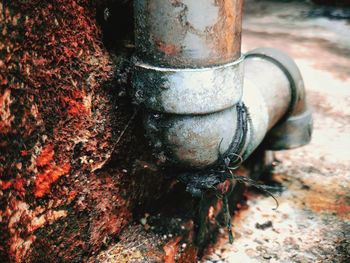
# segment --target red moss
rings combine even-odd
[[[115,106],[108,88],[113,77],[114,67],[112,61],[102,45],[100,31],[94,20],[96,16],[95,1],[87,0],[64,0],[30,1],[7,1],[7,9],[4,17],[0,9],[0,22],[1,26],[0,39],[0,128],[2,133],[0,137],[0,189],[4,191],[0,201],[2,220],[0,224],[0,257],[4,261],[24,261],[28,262],[61,260],[66,261],[85,261],[86,257],[96,252],[110,235],[116,235],[130,221],[131,215],[127,201],[122,198],[119,181],[113,179],[108,189],[104,183],[96,183],[99,179],[92,171],[92,167],[102,167],[111,156],[116,138],[114,131],[119,131],[125,124],[126,117],[123,112],[115,114]],[[60,217],[64,224],[53,224],[49,227],[44,226],[30,234],[26,232],[28,222],[26,218],[37,210],[44,215],[49,206],[56,210],[59,206],[68,206],[67,219]],[[5,216],[5,211],[13,211],[17,210],[9,204],[12,199],[17,203],[24,203],[27,210],[18,221],[13,221],[13,226],[9,229],[9,217]],[[21,237],[23,241],[30,240],[32,234],[36,237],[27,247],[27,253],[21,252],[22,241],[15,242],[15,237]],[[53,189],[53,184],[59,180],[64,181],[64,185],[58,185]],[[87,162],[82,163],[80,158],[87,158]],[[94,187],[95,190],[83,191]],[[63,177],[68,173],[73,176]]]
[[[94,207],[94,212],[95,216],[92,220],[90,228],[90,241],[96,250],[99,247],[106,235],[115,235],[119,234],[121,230],[131,219],[131,214],[127,206],[127,201],[121,195],[119,191],[119,179],[106,174],[97,176],[91,175],[90,179],[91,179],[90,183],[86,186],[90,191],[89,197]]]
[[[181,255],[178,261],[176,262],[181,263],[191,263],[196,262],[198,261],[197,257],[198,253],[198,249],[192,245],[188,245],[185,250]]]
[[[70,164],[66,163],[60,166],[48,165],[44,172],[36,175],[34,196],[38,197],[42,197],[47,194],[50,193],[50,188],[51,184],[58,180],[60,177],[66,174],[70,171]]]
[[[69,194],[69,198],[68,196],[69,200],[73,200],[77,195],[77,192],[73,190],[73,192],[72,190]]]

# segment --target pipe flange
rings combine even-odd
[[[311,141],[313,125],[312,113],[309,109],[301,114],[289,117],[286,121],[278,125],[269,131],[263,143],[268,150],[275,150],[275,151],[288,149],[292,149],[303,146],[307,144]]]
[[[144,104],[146,108],[156,111],[175,114],[206,114],[224,110],[230,108],[241,100],[243,91],[242,87],[243,83],[243,56],[241,58],[230,63],[218,66],[199,68],[170,68],[158,67],[139,62],[135,62],[135,69],[133,75],[134,98],[138,104]]]

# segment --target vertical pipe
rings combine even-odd
[[[242,58],[240,53],[241,39],[242,0],[134,0],[135,22],[135,41],[136,45],[135,64],[133,83],[136,101],[150,110],[174,114],[206,114],[220,111],[230,108],[241,100],[243,75]]]
[[[135,32],[136,54],[143,62],[153,65],[177,68],[187,68],[212,66],[231,62],[240,57],[241,39],[241,30],[242,8],[243,0],[134,0],[135,22]]]

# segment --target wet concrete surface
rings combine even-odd
[[[350,92],[350,21],[346,15],[349,10],[341,9],[325,9],[307,2],[287,1],[249,1],[245,3],[246,11],[243,27],[243,52],[259,47],[274,47],[285,51],[295,58],[304,78],[309,103],[313,109],[314,123],[313,141],[305,147],[288,151],[277,152],[275,157],[282,162],[274,169],[274,178],[284,186],[285,190],[277,196],[280,208],[273,210],[275,206],[273,198],[250,192],[246,208],[240,210],[233,218],[235,241],[233,245],[229,244],[225,233],[208,253],[201,262],[350,262]]]

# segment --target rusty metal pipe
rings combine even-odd
[[[260,48],[247,53],[245,59],[245,67],[243,101],[248,108],[251,119],[250,130],[252,134],[251,139],[247,142],[247,146],[241,155],[245,159],[263,142],[265,149],[270,150],[278,150],[289,149],[302,146],[310,142],[312,130],[312,115],[306,103],[304,83],[300,72],[294,61],[284,53],[278,50],[270,48]]]
[[[136,56],[146,63],[155,66],[171,68],[197,68],[223,64],[232,62],[240,57],[242,9],[243,0],[134,0]]]
[[[243,69],[242,58],[240,53],[241,33],[242,0],[134,0],[135,22],[135,41],[136,45],[135,66],[133,81],[135,92],[135,98],[138,103],[142,103],[149,109],[156,111],[177,114],[207,114],[230,108],[241,100],[242,94]]]
[[[246,55],[245,63],[244,90],[243,86],[243,58],[240,54],[241,10],[242,0],[223,0],[219,1],[209,0],[134,0],[136,31],[135,35],[136,43],[135,68],[133,74],[133,83],[136,101],[144,105],[148,112],[145,116],[145,125],[147,133],[155,149],[159,160],[182,167],[203,168],[215,163],[220,156],[227,154],[233,150],[245,160],[263,140],[269,142],[266,148],[283,149],[303,145],[311,139],[311,115],[305,106],[304,89],[300,73],[292,60],[282,53],[271,49],[256,50]],[[242,120],[243,111],[247,111],[250,118]],[[291,133],[287,137],[284,133],[286,130]],[[248,107],[241,106],[243,102]]]
[[[312,133],[313,123],[312,114],[307,104],[304,83],[300,72],[294,61],[284,53],[278,50],[270,48],[259,48],[246,54],[245,68],[246,70],[245,81],[254,80],[259,83],[258,76],[259,73],[253,72],[254,65],[250,66],[251,60],[259,61],[267,61],[276,66],[282,71],[288,80],[290,93],[290,103],[285,115],[283,116],[278,112],[280,101],[288,101],[280,96],[283,95],[282,86],[275,92],[262,92],[263,96],[269,94],[275,94],[269,98],[264,99],[269,102],[269,115],[271,119],[269,130],[265,138],[264,144],[266,149],[273,150],[291,149],[305,145],[310,142]],[[265,82],[270,83],[274,78],[274,74],[265,75],[260,73]],[[276,100],[276,106],[271,102]],[[281,116],[279,117],[275,114],[277,113]]]
[[[296,65],[286,54],[274,49],[258,49],[247,54],[245,61],[244,87],[242,101],[247,107],[249,118],[245,144],[235,154],[240,155],[243,160],[247,159],[251,154],[264,140],[265,149],[278,150],[293,148],[307,144],[311,140],[312,124],[312,118],[311,113],[306,106],[305,92],[302,78]],[[238,116],[236,106],[229,109],[210,114],[200,115],[184,115],[151,113],[146,114],[145,123],[149,137],[153,143],[160,160],[182,167],[201,168],[208,166],[216,162],[220,154],[224,156],[240,128],[237,124]]]

